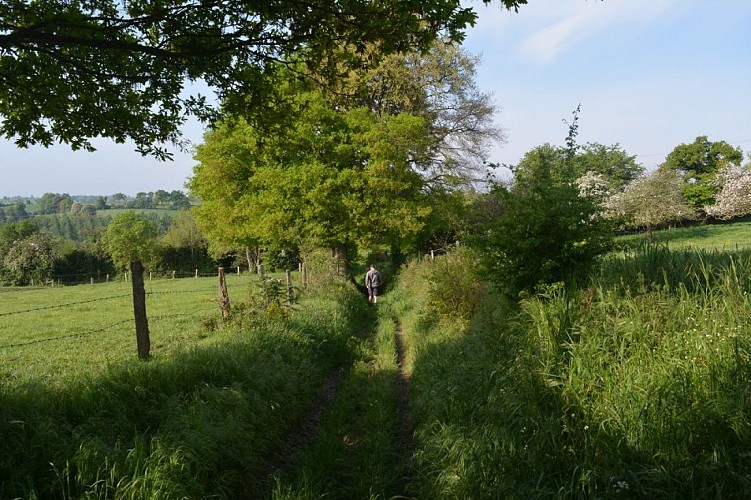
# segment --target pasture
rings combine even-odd
[[[653,235],[653,242],[666,244],[672,249],[722,250],[727,251],[732,251],[751,248],[751,222],[737,222],[724,224],[703,224],[687,227],[680,227],[655,231]],[[645,233],[622,236],[617,239],[620,245],[627,244],[631,245],[648,241]]]
[[[122,281],[70,286],[0,288],[0,381],[13,385],[33,380],[63,386],[73,377],[83,374],[93,375],[106,369],[110,365],[132,360],[136,354],[131,283]],[[215,322],[220,316],[218,297],[218,281],[217,277],[147,280],[146,289],[152,356],[159,358],[167,357],[206,337],[205,324]],[[241,275],[227,274],[227,284],[231,300],[246,301],[258,283],[258,276],[245,273]]]

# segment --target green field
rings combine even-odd
[[[89,285],[37,288],[0,288],[0,380],[15,383],[34,380],[64,386],[67,379],[84,373],[93,374],[107,369],[108,365],[132,359],[136,353],[131,284],[119,281]],[[165,357],[206,336],[203,323],[220,317],[218,299],[218,278],[212,277],[146,281],[147,307],[153,357]],[[227,283],[230,299],[245,301],[258,281],[257,276],[227,274]]]
[[[109,208],[111,209],[99,210],[97,212],[97,216],[101,217],[114,216],[124,212],[130,210],[146,215],[153,215],[173,217],[179,212],[179,210],[167,209],[137,209],[115,208]]]
[[[351,283],[327,280],[293,307],[262,307],[248,297],[258,284],[252,275],[228,276],[230,298],[245,305],[228,324],[220,326],[216,278],[146,281],[153,354],[150,362],[137,360],[128,283],[0,290],[0,498],[437,498],[748,498],[751,494],[751,390],[751,250],[721,251],[723,237],[741,241],[749,226],[741,224],[733,234],[719,235],[733,225],[692,228],[665,245],[637,245],[599,260],[586,281],[574,286],[555,285],[515,302],[499,294],[479,276],[472,250],[463,247],[433,261],[411,262],[392,280],[377,307],[370,307]]]
[[[730,224],[705,224],[682,228],[667,229],[653,232],[653,241],[657,243],[665,243],[671,248],[685,248],[709,250],[725,250],[730,251],[747,248],[751,248],[751,222],[739,222]],[[647,241],[646,234],[621,236],[617,240],[619,244],[636,244]]]

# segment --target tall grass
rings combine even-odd
[[[16,384],[6,380],[0,391],[0,498],[250,498],[263,482],[266,463],[275,454],[292,426],[305,414],[327,374],[350,361],[352,332],[357,330],[363,310],[362,299],[352,287],[336,283],[325,294],[303,298],[298,311],[270,318],[258,313],[241,326],[235,325],[204,333],[205,338],[166,356],[156,356],[148,364],[134,359],[110,364],[103,370],[81,371],[75,376],[65,376],[66,384],[47,385],[44,378]]]
[[[416,453],[421,498],[551,497],[742,498],[751,495],[751,430],[748,417],[751,399],[751,300],[748,289],[751,267],[746,255],[644,248],[640,253],[605,260],[588,286],[578,290],[552,287],[545,294],[524,300],[518,307],[491,295],[469,324],[435,319],[427,296],[412,299],[406,291],[400,297],[411,344],[418,445]],[[430,270],[410,268],[404,276],[405,283],[415,280],[428,281]]]

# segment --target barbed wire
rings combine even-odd
[[[77,337],[81,337],[102,332],[119,325],[133,321],[132,317],[115,323],[108,326],[85,332],[76,333],[60,336],[50,338],[38,339],[20,343],[4,345],[0,346],[0,349],[18,347],[31,345],[51,341]]]
[[[102,332],[117,326],[134,321],[132,317],[109,325],[104,327],[82,332],[53,337],[38,339],[12,344],[0,345],[0,349],[28,346],[40,343],[79,337],[83,337]],[[212,307],[186,313],[179,313],[164,315],[160,315],[149,318],[149,321],[158,321],[173,318],[186,316],[190,317],[205,313],[216,309]]]
[[[23,310],[16,311],[4,312],[0,313],[0,317],[4,316],[8,316],[18,314],[38,311],[59,308],[84,304],[107,300],[116,299],[127,297],[131,297],[131,294],[122,294],[122,295],[98,298],[89,300],[62,304],[58,304]]]

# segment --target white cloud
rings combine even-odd
[[[519,51],[523,57],[532,59],[544,64],[569,48],[599,33],[606,31],[616,25],[648,23],[659,17],[676,4],[679,0],[611,0],[603,1],[563,0],[556,4],[556,8],[551,10],[549,5],[537,4],[536,8],[529,10],[528,14],[537,27],[532,34],[521,41]]]

